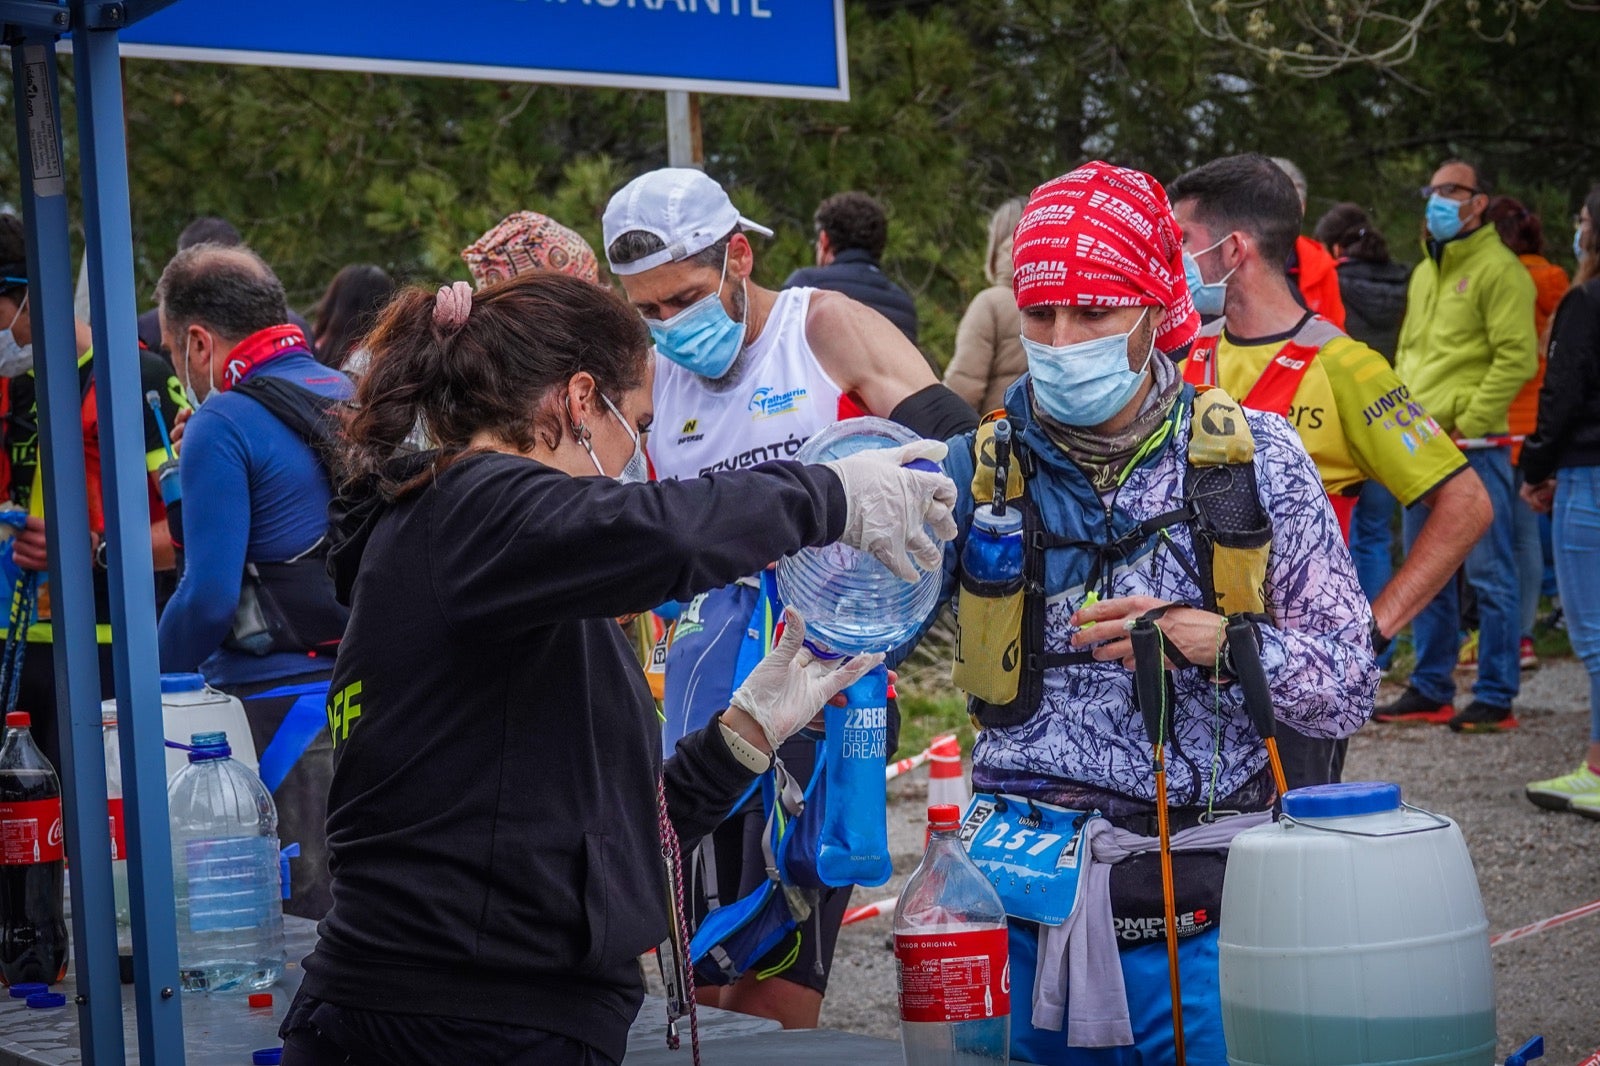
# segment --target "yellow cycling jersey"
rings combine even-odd
[[[1325,489],[1330,496],[1353,495],[1368,478],[1383,485],[1408,507],[1465,466],[1466,458],[1430,415],[1411,396],[1410,391],[1383,357],[1366,345],[1340,333],[1324,341],[1307,367],[1286,413],[1317,467]],[[1216,345],[1216,384],[1233,396],[1246,397],[1284,346],[1295,342],[1307,323],[1286,335],[1257,339],[1236,338],[1223,327]]]

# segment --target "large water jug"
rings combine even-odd
[[[211,688],[200,673],[169,673],[161,675],[164,739],[180,741],[200,732],[224,732],[229,736],[234,759],[258,774],[259,764],[247,716],[239,699]],[[168,748],[166,752],[168,782],[188,764],[183,750]],[[102,722],[116,722],[118,705],[113,698],[102,702]]]
[[[1497,1034],[1488,928],[1472,863],[1459,827],[1446,818],[1403,804],[1397,784],[1370,782],[1318,786],[1291,791],[1283,798],[1283,820],[1249,829],[1233,839],[1226,868],[1219,943],[1221,1003],[1229,1062],[1235,1066],[1366,1066],[1493,1066]]]
[[[236,992],[260,991],[276,982],[285,962],[277,815],[272,797],[255,773],[232,758],[224,732],[194,733],[187,765],[168,785],[178,938],[180,981],[185,991]]]
[[[808,548],[779,561],[776,575],[779,592],[785,603],[794,606],[806,619],[808,637],[816,644],[841,654],[887,651],[907,641],[917,632],[937,601],[941,579],[939,571],[921,572],[918,582],[904,582],[869,554],[836,542],[819,548]],[[809,439],[795,457],[802,462],[821,463],[871,449],[895,447],[921,439],[909,429],[879,417],[858,417],[833,424]]]

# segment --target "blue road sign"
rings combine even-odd
[[[688,91],[829,100],[849,99],[843,0],[448,0],[181,0],[122,32],[122,53],[127,56],[264,65],[527,81],[567,85]]]

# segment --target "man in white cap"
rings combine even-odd
[[[680,479],[792,457],[807,439],[836,420],[866,414],[888,417],[931,439],[943,440],[977,425],[972,408],[941,384],[917,348],[881,314],[841,294],[802,287],[776,292],[751,281],[756,259],[746,232],[772,236],[772,231],[742,216],[720,185],[698,169],[666,168],[637,177],[612,198],[602,218],[608,264],[649,327],[659,353],[653,391],[655,418],[647,447],[657,478]],[[667,658],[664,743],[669,747],[720,709],[771,637],[771,599],[755,577],[697,599],[683,608]],[[817,913],[721,993],[701,1000],[799,1027],[816,1026],[837,930],[851,890],[826,890]],[[744,848],[744,840],[758,841],[762,813],[759,801],[728,820],[700,849],[702,897],[697,909],[740,899],[766,879],[765,866],[758,847]],[[785,766],[802,782],[810,777],[815,744],[797,737],[780,750]],[[891,712],[890,754],[899,722]]]

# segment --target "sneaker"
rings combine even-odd
[[[1600,821],[1600,792],[1589,795],[1576,796],[1571,799],[1567,809],[1586,818]]]
[[[1451,704],[1431,700],[1414,687],[1408,686],[1404,693],[1392,703],[1380,707],[1373,716],[1374,721],[1388,723],[1423,724],[1443,724],[1449,721],[1456,712]]]
[[[1520,652],[1519,665],[1522,670],[1534,670],[1539,668],[1540,661],[1535,649],[1534,643],[1531,637],[1522,637],[1520,643]]]
[[[1467,669],[1476,669],[1478,665],[1479,639],[1479,631],[1471,630],[1461,646],[1458,656],[1458,668]]]
[[[1519,723],[1512,713],[1510,708],[1491,705],[1475,699],[1471,704],[1448,720],[1447,724],[1452,731],[1460,733],[1486,733],[1506,731],[1518,727]]]
[[[1595,810],[1587,816],[1600,818],[1600,776],[1583,764],[1571,773],[1549,779],[1529,782],[1525,787],[1525,795],[1535,805],[1548,810],[1565,811],[1580,799],[1592,801]]]

